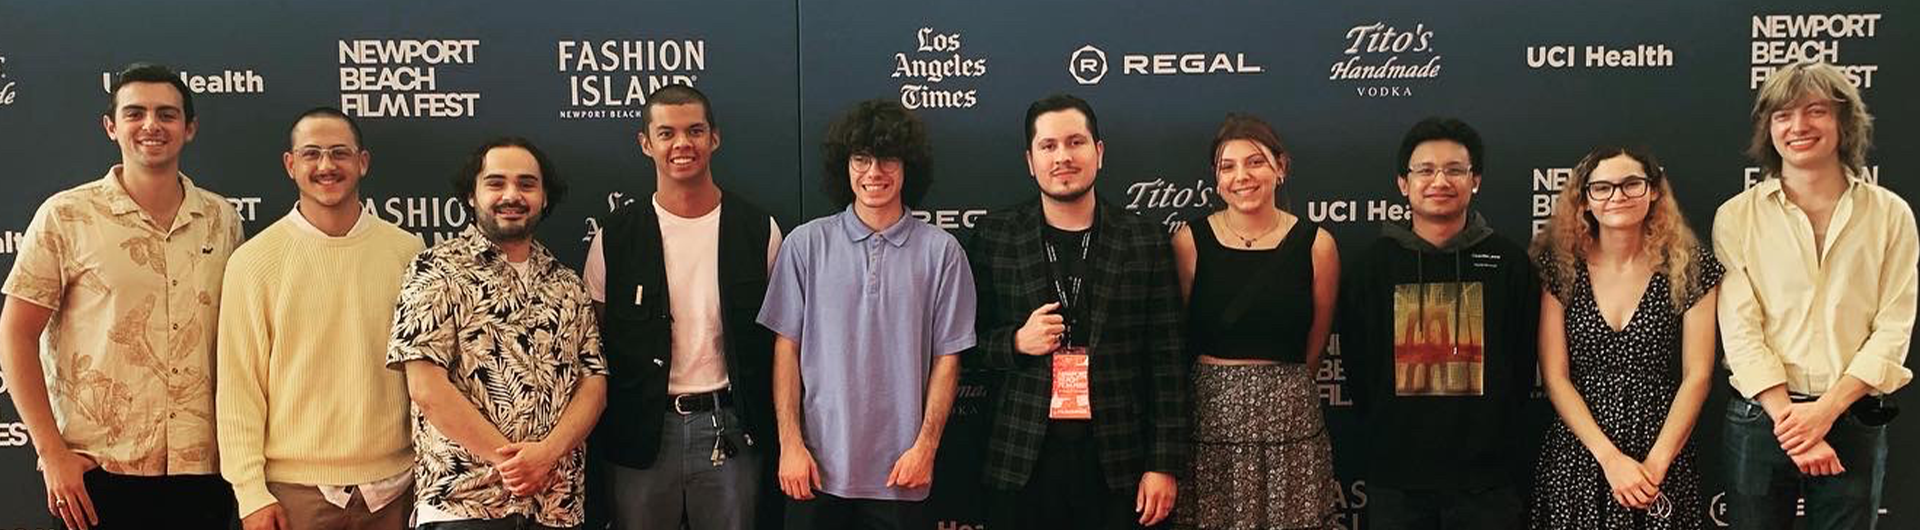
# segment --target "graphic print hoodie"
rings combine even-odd
[[[1407,489],[1476,489],[1507,484],[1523,475],[1538,439],[1523,416],[1537,380],[1538,284],[1524,247],[1494,233],[1477,212],[1471,212],[1465,229],[1438,247],[1417,236],[1406,223],[1389,223],[1344,274],[1339,311],[1340,357],[1363,424],[1361,444],[1370,485]]]

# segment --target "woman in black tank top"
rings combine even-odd
[[[1195,393],[1194,456],[1189,482],[1177,498],[1176,528],[1322,528],[1333,512],[1340,493],[1332,472],[1330,444],[1324,425],[1314,375],[1328,337],[1338,281],[1338,258],[1333,238],[1315,224],[1276,207],[1276,194],[1287,178],[1290,158],[1271,127],[1253,116],[1229,115],[1213,142],[1212,163],[1224,209],[1188,224],[1174,236],[1173,246],[1183,294],[1188,301],[1189,345],[1196,356],[1192,379]]]

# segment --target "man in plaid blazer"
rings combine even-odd
[[[1183,347],[1182,313],[1167,234],[1159,225],[1096,198],[1092,187],[1104,153],[1094,112],[1086,102],[1070,95],[1054,95],[1033,103],[1026,114],[1027,162],[1041,192],[1041,197],[980,218],[968,254],[978,286],[979,362],[1004,373],[994,400],[996,408],[983,478],[990,491],[989,517],[995,530],[1035,528],[1133,528],[1160,524],[1173,508],[1177,473],[1186,469],[1189,455],[1189,384]]]

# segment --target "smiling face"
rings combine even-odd
[[[1432,140],[1418,144],[1409,157],[1408,172],[1397,180],[1400,191],[1406,196],[1415,216],[1433,220],[1453,219],[1464,214],[1470,204],[1474,192],[1479,186],[1481,177],[1471,163],[1470,152],[1466,146],[1450,140]]]
[[[1659,192],[1641,163],[1629,156],[1623,154],[1603,160],[1596,165],[1585,185],[1584,195],[1584,207],[1599,227],[1610,229],[1623,229],[1638,230],[1646,221],[1653,203],[1659,200]]]
[[[681,104],[662,104],[649,107],[650,117],[648,129],[640,132],[640,144],[643,150],[654,162],[658,176],[675,181],[684,182],[700,179],[711,179],[711,155],[720,145],[720,135],[706,119],[706,110],[702,104],[696,102]]]
[[[1774,148],[1780,156],[1784,166],[1799,168],[1814,168],[1837,163],[1839,145],[1841,141],[1835,103],[1828,98],[1810,92],[1788,106],[1772,112],[1769,118],[1769,130]]]
[[[102,125],[109,137],[119,145],[123,164],[134,165],[155,170],[177,170],[180,154],[186,144],[192,140],[197,129],[197,122],[185,119],[183,95],[171,84],[160,82],[132,82],[122,85],[116,93],[113,114],[102,118]]]
[[[300,120],[291,133],[291,150],[283,155],[283,162],[288,175],[299,189],[301,202],[329,208],[358,202],[358,184],[369,167],[370,157],[368,152],[360,149],[347,122],[336,117],[314,116]]]
[[[545,183],[538,161],[529,150],[518,147],[497,147],[486,152],[471,200],[481,230],[492,241],[520,241],[529,239],[539,222],[547,201]]]
[[[1033,140],[1028,147],[1026,154],[1029,170],[1044,195],[1058,202],[1074,202],[1086,196],[1091,189],[1103,162],[1104,143],[1094,140],[1085,115],[1075,108],[1043,113],[1035,119]]]
[[[1275,200],[1275,193],[1284,174],[1283,160],[1278,160],[1273,153],[1260,144],[1251,140],[1237,139],[1222,144],[1219,155],[1215,161],[1216,184],[1220,195],[1228,207],[1243,212],[1254,212],[1273,207]]]
[[[848,170],[854,202],[861,208],[876,211],[888,211],[902,207],[902,193],[904,181],[904,164],[901,158],[893,157],[878,157],[864,153],[856,153],[848,159]]]

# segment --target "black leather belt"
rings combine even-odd
[[[673,411],[678,414],[685,415],[697,412],[711,411],[721,407],[728,407],[733,406],[730,389],[722,389],[709,392],[671,395],[670,399]]]

